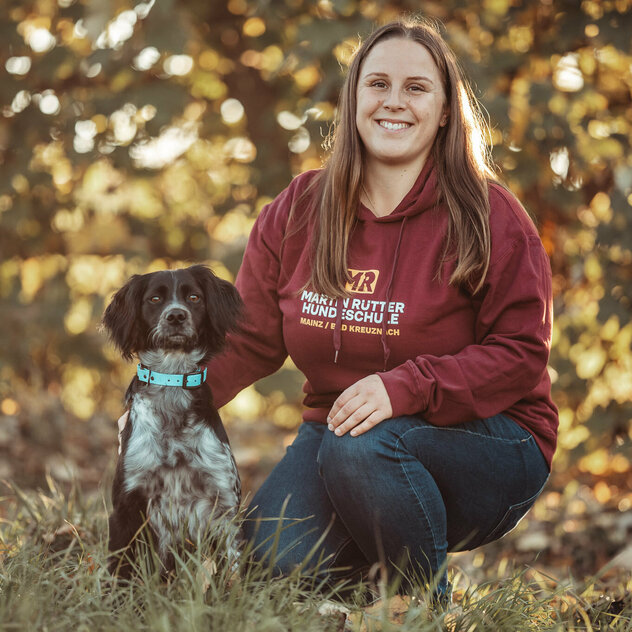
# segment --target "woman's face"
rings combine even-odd
[[[361,65],[357,89],[356,127],[363,143],[365,165],[370,168],[385,165],[421,170],[430,152],[439,128],[446,120],[446,99],[439,71],[428,50],[417,42],[402,38],[394,38],[378,42],[371,50]]]

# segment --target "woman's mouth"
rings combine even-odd
[[[406,122],[396,122],[385,120],[379,120],[378,123],[382,128],[389,130],[395,131],[405,129],[411,126],[411,124]]]

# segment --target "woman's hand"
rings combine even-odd
[[[128,420],[129,415],[129,411],[127,409],[123,414],[118,420],[118,443],[119,441],[118,450],[118,454],[122,453],[121,452],[121,443],[122,433],[125,426]]]
[[[333,431],[340,437],[349,431],[353,437],[364,433],[385,419],[392,417],[392,406],[384,384],[380,378],[374,374],[361,379],[341,393],[331,408],[327,421],[329,429]]]

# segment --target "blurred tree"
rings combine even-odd
[[[85,479],[96,482],[114,440],[121,393],[131,373],[106,344],[97,327],[105,302],[130,274],[185,262],[206,261],[229,280],[236,274],[250,227],[262,206],[285,187],[293,174],[322,164],[322,143],[332,124],[342,73],[358,40],[377,23],[422,10],[424,16],[438,20],[471,78],[492,122],[494,153],[505,179],[536,219],[553,264],[557,315],[551,371],[562,420],[557,472],[616,477],[631,487],[632,371],[630,304],[632,293],[632,50],[632,0],[460,0],[430,1],[282,0],[264,3],[251,0],[153,0],[136,4],[131,0],[8,0],[0,12],[0,165],[0,318],[0,451],[9,457],[0,474],[34,480],[49,466],[62,478],[65,466],[81,468]],[[276,434],[261,443],[261,428],[278,428],[280,436],[294,432],[298,419],[300,378],[291,365],[244,393],[227,407],[226,418],[236,417],[261,446],[281,444]],[[261,451],[249,451],[250,463],[256,463]],[[15,471],[16,458],[25,460],[21,471]]]

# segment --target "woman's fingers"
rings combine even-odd
[[[347,416],[343,422],[336,426],[331,425],[329,426],[337,436],[343,436],[346,432],[351,431],[357,426],[366,420],[374,411],[369,403],[366,403],[361,405]]]
[[[351,436],[358,436],[365,433],[379,423],[390,417],[391,416],[383,416],[383,414],[378,411],[376,411],[368,416],[363,422],[359,424],[350,431]]]
[[[340,436],[352,430],[357,428],[356,432],[350,432],[354,436],[364,433],[376,424],[392,416],[392,408],[388,394],[381,379],[376,375],[370,375],[360,380],[346,389],[333,404],[327,421],[329,429],[333,431]]]

